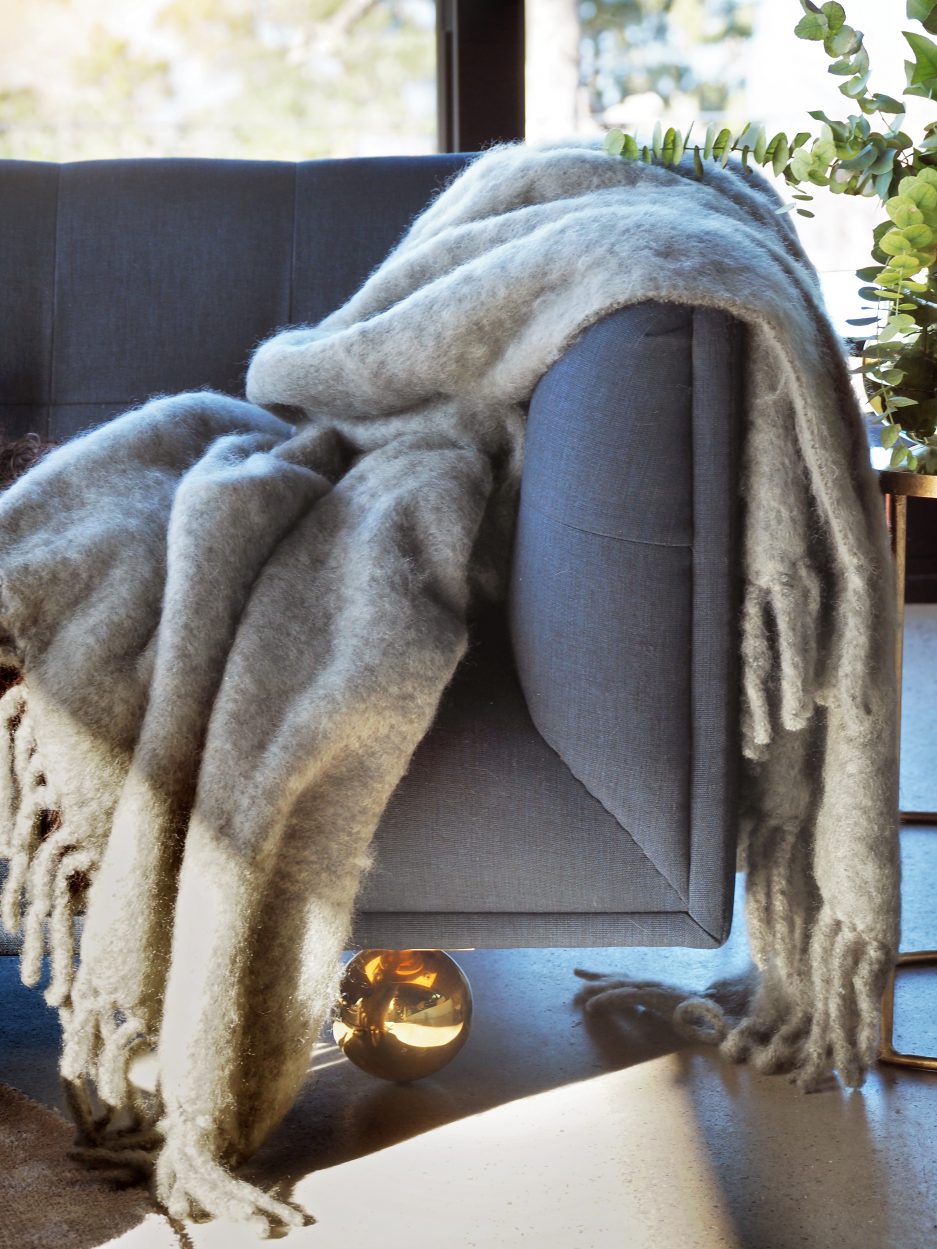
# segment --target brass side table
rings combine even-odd
[[[900,757],[901,693],[905,607],[907,520],[907,501],[910,496],[937,499],[937,476],[885,470],[878,474],[885,501],[886,518],[895,562],[896,628],[895,654],[898,694],[898,745]],[[882,1021],[879,1060],[893,1065],[937,1072],[937,1056],[903,1053],[895,1050],[893,1042],[895,976],[899,967],[937,963],[937,949],[899,953],[895,968],[888,979],[882,1001]],[[937,812],[902,811],[900,817],[901,824],[924,824],[937,826]]]

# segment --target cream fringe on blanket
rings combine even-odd
[[[522,457],[525,406],[536,382],[584,327],[619,306],[653,299],[722,308],[747,323],[741,721],[746,768],[740,862],[748,868],[748,919],[760,984],[748,1014],[729,1031],[711,996],[678,1008],[685,1025],[705,1028],[731,1057],[786,1071],[810,1089],[836,1069],[854,1085],[875,1056],[879,996],[898,941],[895,733],[888,548],[860,416],[810,268],[771,191],[738,169],[670,170],[612,159],[590,145],[497,148],[479,159],[434,202],[354,299],[317,327],[286,330],[258,348],[248,370],[246,403],[207,392],[157,399],[52,453],[0,498],[0,661],[21,676],[0,702],[0,854],[9,862],[2,921],[24,934],[23,979],[37,981],[46,927],[53,968],[46,998],[62,1012],[64,1075],[87,1158],[150,1170],[158,1198],[179,1218],[206,1212],[267,1226],[300,1221],[298,1211],[232,1177],[231,1168],[256,1149],[290,1105],[308,1070],[312,1043],[335,995],[339,961],[373,830],[466,647],[465,611],[472,596],[502,594]],[[144,1094],[127,1079],[132,1059],[155,1051],[159,1086]],[[73,967],[72,920],[86,909],[79,968]]]

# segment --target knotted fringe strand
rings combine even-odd
[[[60,884],[60,871],[63,863],[68,863],[75,848],[71,845],[68,829],[60,829],[40,844],[29,865],[25,884],[27,904],[22,923],[23,941],[21,956],[21,976],[23,983],[32,986],[40,979],[41,964],[45,949],[45,924],[50,917],[60,888],[67,886],[67,878]]]
[[[74,976],[74,923],[77,899],[71,882],[78,873],[92,873],[95,865],[91,852],[75,847],[67,827],[55,827],[55,818],[62,816],[40,755],[24,682],[12,686],[0,700],[0,812],[9,833],[2,851],[8,860],[8,875],[0,900],[0,918],[10,934],[23,933],[20,969],[23,983],[32,987],[40,979],[47,938],[51,960],[51,979],[45,995],[49,1005],[60,1007],[67,1003]]]
[[[771,652],[766,620],[767,598],[765,592],[752,589],[743,602],[741,629],[741,733],[742,747],[745,757],[755,760],[763,758],[771,739],[771,722],[768,694],[768,682],[771,669]]]
[[[182,1221],[205,1215],[214,1218],[223,1218],[245,1224],[261,1237],[266,1237],[275,1229],[304,1226],[310,1221],[301,1211],[233,1175],[217,1161],[212,1150],[200,1132],[174,1115],[165,1117],[158,1126],[165,1136],[165,1142],[156,1159],[153,1180],[154,1195],[172,1217]]]
[[[779,721],[784,728],[795,731],[805,726],[813,714],[819,677],[818,624],[821,602],[819,579],[814,568],[804,567],[782,578],[770,587],[752,587],[743,604],[741,629],[742,689],[741,727],[743,754],[749,759],[760,761],[765,758],[775,731],[771,707],[777,700]]]
[[[578,998],[589,1015],[595,1015],[640,1007],[664,1017],[673,1014],[681,1007],[687,1008],[681,1023],[688,1023],[690,1016],[697,1018],[701,1027],[708,1027],[724,1035],[725,1030],[719,1009],[715,1004],[699,998],[688,999],[686,991],[680,987],[653,980],[631,980],[608,976],[577,967],[574,974],[587,982],[579,991]]]
[[[40,836],[44,814],[48,808],[50,797],[40,768],[33,766],[25,779],[26,792],[20,803],[13,826],[11,850],[8,861],[8,873],[0,903],[0,913],[4,927],[13,935],[20,934],[24,921],[23,896],[32,860],[40,843]]]
[[[64,1080],[74,1085],[90,1081],[101,1100],[113,1112],[126,1112],[154,1124],[159,1115],[152,1107],[146,1096],[134,1087],[129,1078],[130,1064],[141,1049],[153,1048],[153,1041],[142,1014],[126,1010],[114,1001],[92,1000],[62,1013],[63,1045],[60,1069]]]
[[[49,943],[51,966],[50,982],[45,993],[45,999],[50,1006],[59,1007],[69,1000],[75,975],[75,944],[74,929],[78,900],[72,885],[73,878],[80,874],[92,875],[95,865],[94,857],[88,850],[71,850],[62,857],[56,870],[52,894],[52,908],[49,920]]]
[[[879,1037],[881,996],[893,961],[891,951],[829,914],[819,917],[800,976],[794,981],[773,962],[763,971],[755,997],[741,1020],[729,1031],[726,1011],[716,998],[720,986],[711,986],[702,997],[657,981],[627,980],[576,968],[576,974],[589,982],[579,993],[589,1013],[632,1010],[641,1006],[669,1019],[681,1033],[698,1042],[718,1045],[722,1055],[735,1062],[746,1062],[762,1073],[787,1072],[791,1081],[805,1092],[816,1091],[838,1071],[846,1087],[861,1088],[867,1069],[875,1061]],[[791,993],[792,984],[801,986],[796,994]]]
[[[793,998],[790,993],[791,980],[771,968],[764,976],[751,1012],[730,1032],[720,1048],[725,1056],[735,1061],[747,1061],[761,1071],[787,1071],[791,1080],[805,1092],[815,1091],[837,1071],[847,1087],[861,1088],[867,1069],[875,1060],[879,1035],[881,995],[892,960],[891,951],[829,914],[820,916],[809,948],[809,965],[801,969],[800,992]]]
[[[97,1088],[103,1100],[113,1107],[126,1106],[131,1100],[131,1087],[129,1081],[129,1068],[134,1055],[146,1045],[146,1027],[139,1017],[131,1015],[115,1028],[104,1044],[97,1067]]]
[[[26,707],[25,688],[21,682],[10,687],[0,698],[0,857],[7,858],[10,849],[12,825],[18,805],[18,785],[14,761],[14,739]]]
[[[96,1117],[93,1110],[87,1081],[63,1079],[62,1084],[70,1113],[78,1129],[78,1139],[69,1156],[92,1167],[118,1166],[139,1175],[147,1176],[152,1174],[156,1156],[162,1144],[162,1137],[153,1119],[135,1113],[126,1127],[117,1129],[113,1125],[115,1116],[113,1110],[107,1108],[102,1115]]]
[[[780,719],[786,729],[795,731],[806,726],[814,711],[818,661],[818,619],[820,607],[820,588],[816,572],[811,567],[805,567],[772,588],[771,605],[773,610],[779,667]]]

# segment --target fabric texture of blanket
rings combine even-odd
[[[496,148],[475,161],[427,209],[357,295],[318,326],[287,329],[260,346],[250,362],[244,402],[207,391],[157,399],[54,451],[0,497],[0,664],[18,676],[0,703],[0,854],[10,865],[2,900],[4,925],[23,932],[22,978],[36,983],[47,933],[52,970],[46,998],[62,1012],[62,1071],[87,1154],[152,1170],[155,1193],[173,1216],[223,1215],[266,1227],[300,1214],[232,1176],[289,1107],[308,1069],[313,1041],[336,996],[340,959],[373,831],[466,648],[466,613],[473,600],[503,595],[523,453],[525,406],[537,381],[582,329],[615,308],[650,299],[722,308],[747,324],[743,521],[742,720],[745,813],[739,844],[758,987],[744,1017],[728,1028],[707,996],[678,1008],[684,1021],[712,1031],[726,1053],[815,1087],[835,1070],[856,1085],[876,1053],[880,994],[897,949],[899,905],[894,686],[889,558],[881,505],[840,346],[820,303],[815,276],[772,190],[742,170],[708,165],[704,174],[621,161],[589,145]],[[127,1078],[134,1059],[155,1053],[156,1088],[145,1093]],[[80,907],[87,914],[76,968],[72,919]]]

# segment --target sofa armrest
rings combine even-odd
[[[576,777],[616,819],[691,909],[694,891],[712,929],[728,931],[725,911],[734,856],[734,765],[736,754],[736,544],[739,326],[727,315],[689,307],[648,303],[617,311],[588,328],[539,382],[531,401],[509,606],[511,633],[518,672],[533,722]],[[699,779],[715,766],[724,780],[714,789]]]

